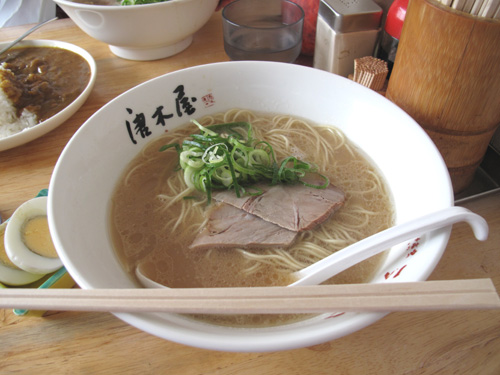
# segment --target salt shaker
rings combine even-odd
[[[346,77],[354,72],[354,59],[373,55],[378,36],[381,29],[381,22],[383,11],[381,7],[371,0],[321,0],[319,5],[313,66],[318,69],[325,70]]]

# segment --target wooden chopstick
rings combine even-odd
[[[476,16],[486,18],[492,18],[500,19],[500,0],[435,0],[443,5],[448,6],[454,9]]]
[[[253,314],[347,312],[380,312],[403,311],[496,309],[500,308],[500,299],[490,278],[466,280],[434,281],[399,283],[325,285],[286,287],[218,288],[161,289],[24,289],[18,288],[0,289],[0,308],[10,308],[40,310],[80,311],[137,312],[158,312],[224,314]]]

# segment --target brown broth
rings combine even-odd
[[[164,203],[156,197],[168,190],[164,183],[173,172],[177,161],[174,153],[161,153],[156,151],[165,143],[165,139],[156,139],[132,161],[122,179],[117,186],[113,196],[111,215],[111,232],[116,251],[124,266],[132,276],[137,264],[141,264],[144,273],[154,280],[170,287],[242,287],[287,285],[293,281],[289,272],[276,265],[264,265],[251,275],[245,275],[241,272],[249,266],[249,261],[235,250],[212,249],[208,252],[191,250],[188,247],[196,234],[193,224],[202,223],[203,217],[191,218],[172,233],[169,232],[167,223],[181,214],[182,206],[191,203],[181,202],[163,211]],[[321,133],[331,147],[336,162],[324,166],[322,173],[326,174],[333,183],[345,190],[348,201],[344,207],[320,228],[309,232],[313,234],[321,229],[332,230],[339,226],[340,221],[358,223],[358,208],[373,212],[366,223],[352,229],[353,242],[387,228],[392,224],[393,212],[390,195],[382,179],[371,164],[348,142],[349,147],[340,147],[333,151],[336,140],[327,129]],[[244,326],[264,326],[282,324],[301,319],[305,316],[196,316],[201,319],[217,324]],[[329,283],[357,283],[369,281],[383,258],[383,254],[370,259],[332,278]],[[317,149],[311,140],[300,136],[290,135],[288,139],[290,146],[286,153],[295,155],[305,160],[321,165],[321,161],[307,151]],[[277,127],[268,119],[258,126],[263,135]],[[382,182],[382,191],[370,191],[375,181]],[[309,236],[305,234],[297,246],[309,241],[318,235]],[[193,133],[193,128],[186,128],[185,137]],[[324,244],[329,251],[334,246]]]

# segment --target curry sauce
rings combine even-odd
[[[0,63],[5,69],[10,70],[13,74],[6,74],[0,82],[0,86],[16,108],[18,116],[26,109],[36,115],[39,123],[51,117],[66,107],[82,93],[90,79],[90,67],[87,61],[79,55],[71,51],[55,47],[21,47],[11,49],[0,56]]]

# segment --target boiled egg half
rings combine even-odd
[[[48,225],[47,214],[47,197],[37,197],[26,202],[19,207],[13,214],[7,223],[5,231],[4,244],[6,253],[11,262],[20,269],[32,274],[44,275],[55,271],[63,266],[62,262],[58,256],[52,241]]]
[[[17,267],[10,259],[7,255],[4,244],[4,236],[7,222],[3,222],[5,223],[0,224],[0,282],[5,283],[3,284],[14,286],[25,285],[33,282],[38,280],[45,275],[42,274],[33,274],[25,271]]]

